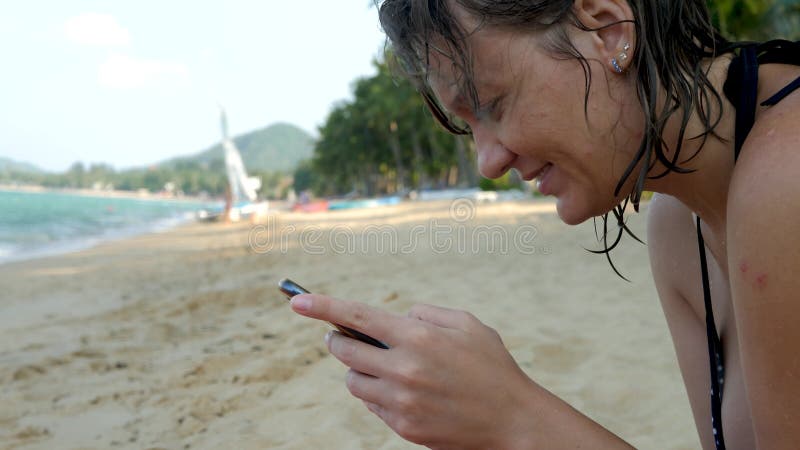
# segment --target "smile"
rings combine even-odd
[[[546,164],[535,171],[528,174],[522,176],[522,179],[526,181],[531,181],[539,176],[549,167],[553,165],[550,163],[548,163]]]

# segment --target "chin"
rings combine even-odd
[[[612,201],[602,201],[602,206],[598,207],[601,203],[600,199],[593,199],[593,201],[586,197],[576,196],[571,193],[566,193],[556,198],[556,203],[557,213],[562,222],[568,225],[578,225],[583,223],[590,219],[603,215],[610,211],[616,204]]]
[[[584,208],[577,208],[574,202],[570,202],[568,198],[557,198],[556,205],[558,217],[567,225],[578,225],[595,216],[591,214]]]

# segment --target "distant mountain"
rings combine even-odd
[[[3,157],[0,157],[0,172],[34,173],[41,173],[45,171],[40,168],[29,163],[15,161],[11,159]]]
[[[284,123],[277,123],[264,128],[240,135],[233,139],[241,154],[245,166],[248,172],[261,171],[293,171],[299,162],[312,156],[314,144],[314,138],[303,130],[293,125]],[[157,165],[163,168],[175,168],[186,164],[194,163],[211,166],[217,166],[224,161],[224,153],[220,143],[197,154],[189,156],[173,158]]]

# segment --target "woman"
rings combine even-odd
[[[476,144],[480,171],[485,177],[496,178],[513,168],[528,180],[538,177],[540,192],[556,197],[558,214],[565,223],[574,224],[612,212],[620,224],[628,201],[637,208],[642,190],[657,192],[649,208],[648,241],[654,278],[674,343],[700,438],[705,449],[796,448],[800,438],[800,279],[793,274],[800,266],[800,184],[795,177],[800,171],[800,45],[783,41],[757,47],[728,43],[713,30],[703,0],[384,0],[380,18],[404,71],[418,86],[435,115],[452,132],[471,132]],[[405,318],[362,305],[321,296],[297,296],[292,307],[301,314],[350,326],[390,344],[391,350],[381,350],[334,333],[326,338],[331,353],[351,368],[346,387],[403,438],[434,448],[631,448],[626,443],[530,380],[508,354],[496,332],[467,313],[426,305],[415,306]]]

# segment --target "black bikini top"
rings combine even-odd
[[[754,123],[757,105],[758,69],[759,65],[773,63],[795,65],[800,66],[800,41],[796,42],[784,40],[774,40],[759,44],[735,44],[731,46],[731,50],[740,47],[740,53],[731,61],[728,71],[728,76],[723,88],[724,93],[729,100],[736,108],[737,113],[736,120],[735,155],[737,159],[742,146]],[[800,86],[800,76],[761,104],[761,106],[773,106]]]

